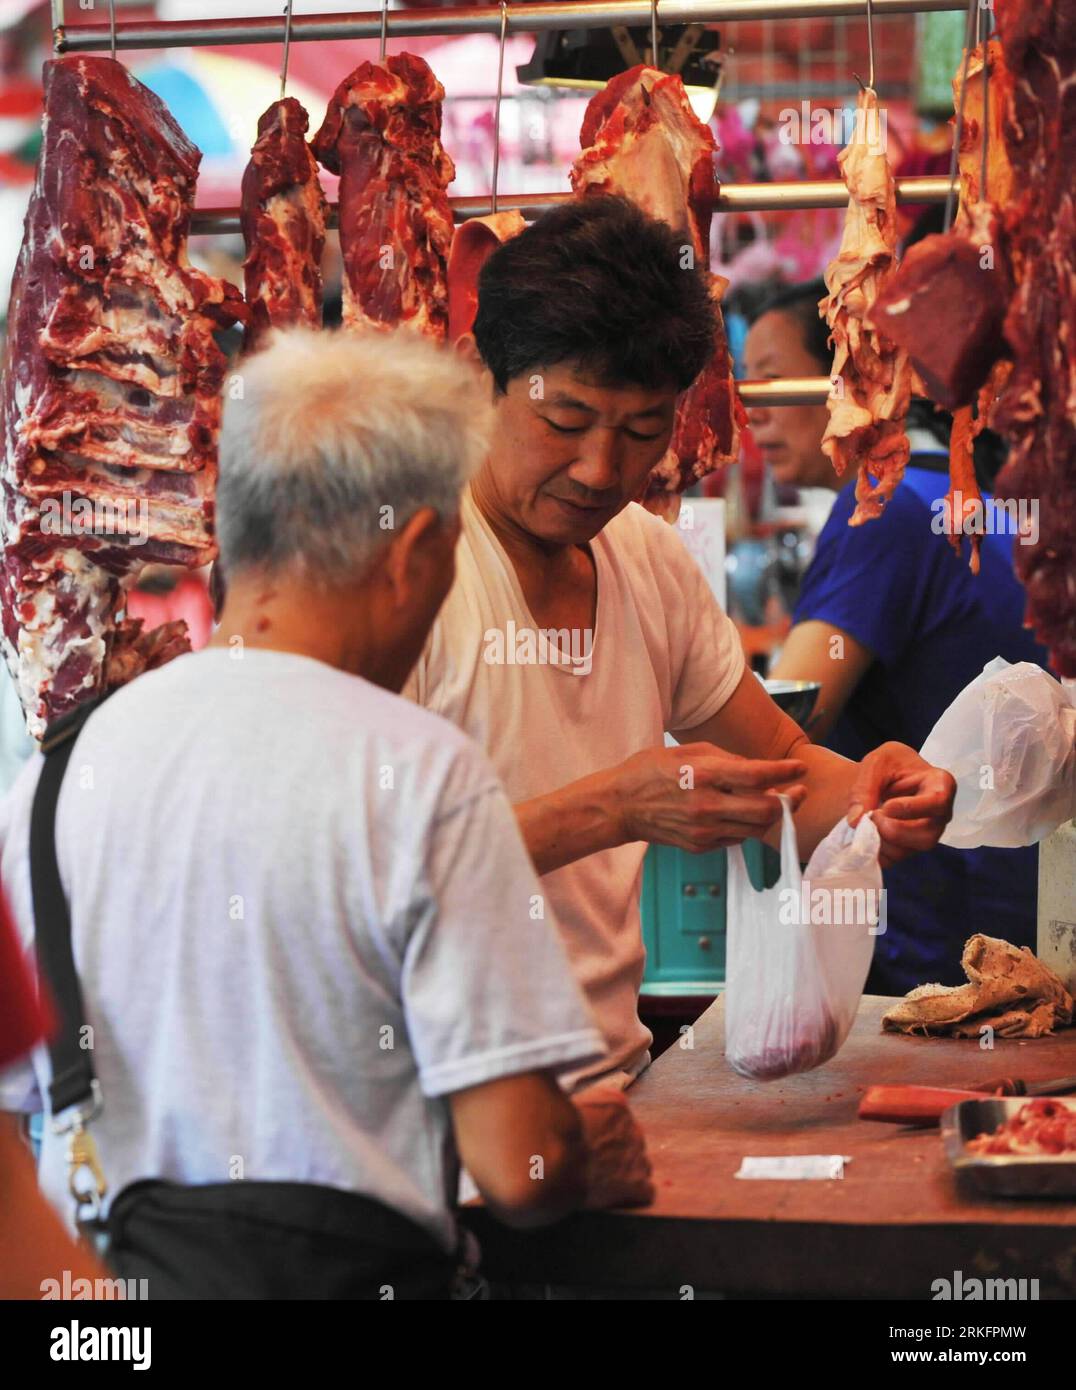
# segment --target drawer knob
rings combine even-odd
[[[683,886],[683,895],[690,898],[696,896],[697,890],[695,884],[688,883]]]
[[[711,937],[705,936],[701,936],[699,939],[699,947],[703,950],[710,950],[712,945]]]

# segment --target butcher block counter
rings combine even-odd
[[[861,1121],[855,1115],[861,1092],[870,1084],[970,1085],[1006,1076],[1032,1081],[1076,1075],[1076,1029],[1035,1041],[997,1040],[993,1050],[981,1050],[977,1040],[924,1039],[881,1033],[881,1018],[893,1000],[864,998],[852,1034],[836,1058],[815,1072],[768,1083],[750,1082],[733,1073],[724,1060],[723,998],[716,1000],[694,1025],[691,1049],[676,1044],[658,1059],[628,1093],[647,1136],[657,1194],[654,1205],[640,1211],[582,1213],[542,1232],[508,1232],[481,1210],[468,1211],[467,1221],[482,1242],[485,1274],[494,1280],[683,1298],[687,1290],[745,1296],[931,1299],[931,1283],[940,1278],[1038,1278],[1041,1298],[1076,1297],[1076,1203],[990,1200],[961,1192],[943,1153],[939,1132]],[[838,1154],[850,1157],[842,1180],[738,1180],[733,1177],[744,1155]]]

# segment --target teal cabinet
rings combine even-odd
[[[645,857],[641,905],[643,937],[647,955],[643,989],[648,994],[717,992],[725,981],[728,857],[724,849],[697,856],[667,846],[651,846]],[[752,883],[758,888],[775,883],[779,873],[779,857],[765,845],[751,841],[743,847]]]

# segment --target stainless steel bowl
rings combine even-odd
[[[771,697],[801,728],[805,728],[814,710],[821,687],[820,682],[797,680],[762,680],[762,684]]]

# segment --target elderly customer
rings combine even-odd
[[[225,403],[216,518],[229,593],[213,644],[140,678],[101,705],[84,724],[60,798],[55,839],[105,1110],[93,1127],[112,1194],[141,1178],[188,1185],[159,1195],[163,1209],[213,1196],[213,1219],[199,1228],[225,1272],[243,1255],[248,1217],[270,1229],[285,1186],[304,1183],[305,1202],[349,1193],[366,1236],[350,1252],[369,1279],[342,1282],[349,1293],[407,1288],[410,1266],[448,1259],[458,1238],[453,1209],[461,1159],[494,1212],[513,1225],[540,1225],[579,1205],[648,1200],[645,1149],[625,1107],[576,1108],[563,1094],[555,1073],[600,1057],[602,1046],[551,920],[532,912],[541,892],[507,800],[488,761],[459,730],[398,696],[453,578],[460,491],[487,450],[489,410],[470,366],[410,334],[293,333],[241,366],[242,397]],[[281,1226],[242,1269],[242,1289],[280,1298],[318,1289],[324,1260],[341,1261],[332,1211],[295,1245]],[[26,944],[34,932],[27,858],[28,817],[41,758],[34,757],[2,809],[2,873]],[[47,1058],[5,1079],[0,1100],[8,1108],[35,1109],[47,1087]],[[51,1133],[43,1146],[42,1185],[56,1204],[65,1198],[64,1156]],[[220,1282],[196,1285],[156,1265],[149,1296],[222,1293]],[[228,1221],[240,1188],[244,1209],[238,1224]]]

